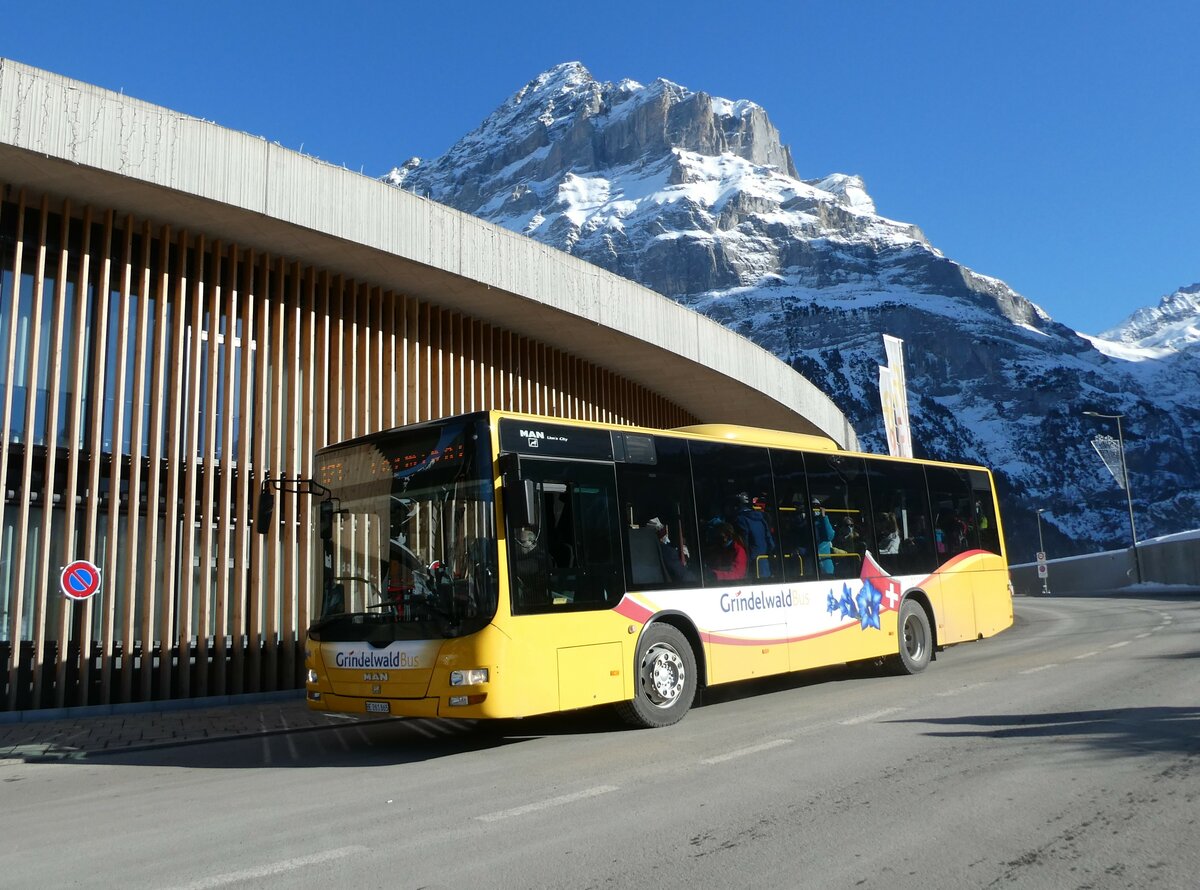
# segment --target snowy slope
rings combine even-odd
[[[1158,306],[1139,309],[1118,326],[1099,335],[1102,339],[1150,350],[1173,350],[1177,352],[1187,351],[1196,348],[1200,342],[1200,282],[1162,298]]]

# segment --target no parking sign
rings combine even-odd
[[[71,599],[80,601],[88,599],[99,591],[101,580],[101,573],[99,567],[86,560],[75,560],[62,569],[60,580],[60,588],[63,594]]]

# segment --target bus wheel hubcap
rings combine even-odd
[[[651,702],[659,707],[669,707],[678,699],[682,692],[685,680],[685,670],[683,662],[678,653],[669,647],[660,645],[653,647],[647,654],[646,663],[646,690]]]
[[[924,638],[921,627],[915,618],[911,618],[905,622],[904,633],[904,642],[906,651],[911,658],[918,659],[922,656],[925,644]]]

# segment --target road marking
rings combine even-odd
[[[353,855],[368,852],[368,847],[356,845],[329,850],[312,855],[285,860],[256,868],[216,875],[173,889],[176,890],[209,890],[233,884],[255,881]]]
[[[711,765],[724,762],[763,751],[790,744],[795,740],[789,739],[778,739],[772,741],[728,752],[714,757],[701,760],[702,764]]]
[[[1053,663],[1048,664],[1026,670],[1019,672],[1022,675],[1032,674],[1057,667],[1060,665]]]
[[[509,809],[474,817],[480,821],[491,822],[500,820],[571,803],[617,790],[619,786],[603,785],[569,794]]]
[[[1094,650],[1074,657],[1074,660],[1079,660],[1091,657],[1099,654],[1098,650]]]
[[[1107,649],[1115,649],[1123,647],[1129,645],[1131,641],[1122,641],[1108,646]]]
[[[839,721],[840,725],[846,726],[859,724],[872,721],[888,715],[900,712],[903,708],[888,708],[874,712],[857,716],[843,721]]]
[[[1146,632],[1136,635],[1135,639],[1143,639],[1151,636],[1151,632]]]
[[[941,692],[934,694],[938,697],[949,697],[954,696],[980,688],[990,684],[987,682],[980,682],[971,684],[955,689]]]

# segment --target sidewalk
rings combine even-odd
[[[37,712],[0,713],[0,769],[15,762],[50,759],[83,759],[100,755],[206,742],[244,736],[258,736],[347,725],[357,718],[332,716],[308,710],[301,690],[267,694],[92,708],[75,708],[41,715]]]

